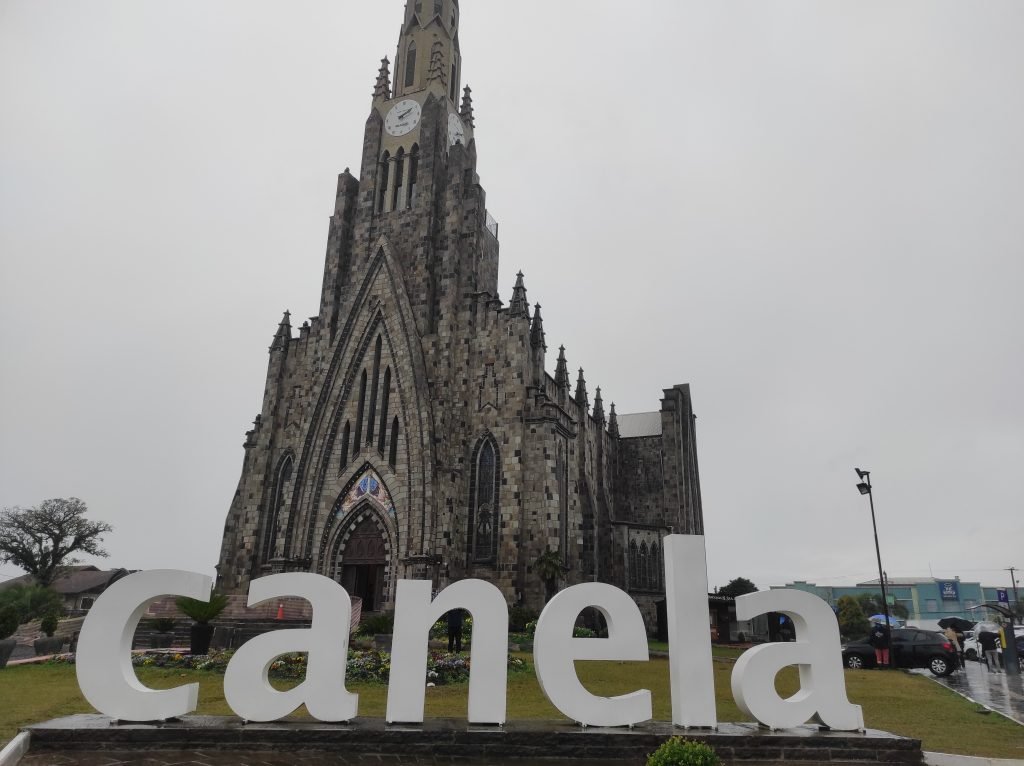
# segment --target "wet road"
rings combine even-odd
[[[984,663],[972,661],[967,661],[965,669],[946,677],[936,677],[926,670],[916,671],[976,702],[1003,714],[1024,726],[1024,679],[1020,676],[1009,676],[1004,673],[990,673]]]

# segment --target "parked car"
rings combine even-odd
[[[983,653],[979,646],[977,636],[978,630],[966,632],[963,644],[963,649],[966,659],[981,661],[983,658]],[[1014,625],[1014,632],[1019,656],[1020,654],[1020,649],[1024,644],[1024,626],[1018,625]]]
[[[952,644],[940,633],[910,628],[898,628],[891,631],[891,648],[890,659],[893,666],[901,668],[928,668],[935,676],[948,676],[958,665],[956,651]],[[847,643],[842,648],[843,666],[853,669],[871,668],[876,666],[874,648],[865,640]]]

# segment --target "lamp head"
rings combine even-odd
[[[855,470],[859,478],[863,480],[865,477],[869,475],[869,471],[863,471],[859,468],[855,468]]]
[[[870,488],[867,483],[861,482],[856,485],[858,489],[862,495],[866,495],[870,493]]]

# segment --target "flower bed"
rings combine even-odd
[[[223,674],[234,651],[225,651],[203,655],[157,652],[133,653],[132,660],[133,666],[208,671]],[[349,650],[348,655],[346,679],[355,682],[388,683],[391,664],[391,653],[380,651],[363,651]],[[443,685],[466,682],[469,678],[470,662],[468,655],[431,652],[428,656],[425,682],[436,685]],[[302,680],[306,674],[307,654],[291,654],[280,657],[270,666],[270,677]],[[527,663],[521,658],[509,656],[507,665],[509,672],[520,672],[528,669]],[[75,664],[75,654],[65,654],[49,660],[49,664]]]

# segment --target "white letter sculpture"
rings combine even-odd
[[[580,682],[574,667],[574,660],[648,660],[647,638],[641,614],[636,604],[626,593],[612,586],[598,583],[586,583],[573,586],[557,594],[545,607],[538,621],[535,635],[534,654],[537,677],[544,694],[563,714],[584,725],[601,726],[629,726],[652,718],[651,692],[645,689],[610,698],[593,695]],[[578,614],[588,607],[594,607],[605,617],[608,629],[608,638],[573,638],[573,630]]]
[[[669,535],[664,540],[665,578],[670,661],[670,683],[673,724],[677,726],[715,728],[717,724],[710,628],[704,616],[708,611],[706,554],[704,537],[693,535]]]
[[[311,716],[325,722],[349,721],[357,715],[358,695],[346,691],[345,680],[351,611],[351,600],[344,588],[327,577],[306,573],[288,573],[259,578],[251,583],[248,602],[250,607],[267,600],[291,596],[305,598],[313,607],[311,628],[278,630],[252,638],[238,649],[225,671],[224,690],[227,703],[237,715],[248,721],[267,722],[286,717],[304,703]],[[306,675],[304,682],[289,691],[277,691],[270,684],[268,674],[272,663],[280,656],[296,652],[308,652]]]
[[[418,723],[423,721],[429,632],[435,622],[452,609],[463,608],[470,612],[473,620],[468,701],[468,722],[474,723],[504,724],[506,714],[508,609],[501,591],[493,585],[481,580],[465,580],[449,585],[431,602],[431,582],[400,580],[397,587],[394,633],[386,714],[387,722]]]
[[[797,640],[792,642],[765,644],[749,650],[740,657],[733,670],[731,684],[733,695],[739,708],[773,730],[800,726],[812,719],[834,730],[858,730],[864,727],[861,707],[848,702],[843,672],[837,618],[827,603],[811,594],[795,590],[768,590],[741,596],[736,599],[737,620],[747,620],[770,611],[786,615],[793,621]],[[780,669],[790,665],[798,665],[801,690],[789,699],[782,699],[775,690],[775,678]]]
[[[131,648],[135,631],[150,602],[164,596],[183,596],[201,600],[209,599],[212,586],[212,578],[196,573],[172,570],[154,570],[135,573],[115,582],[97,600],[89,611],[81,630],[77,648],[76,671],[80,688],[87,701],[101,713],[118,720],[135,721],[165,720],[190,713],[197,708],[199,684],[190,684],[162,691],[147,688],[139,682],[132,665]]]

